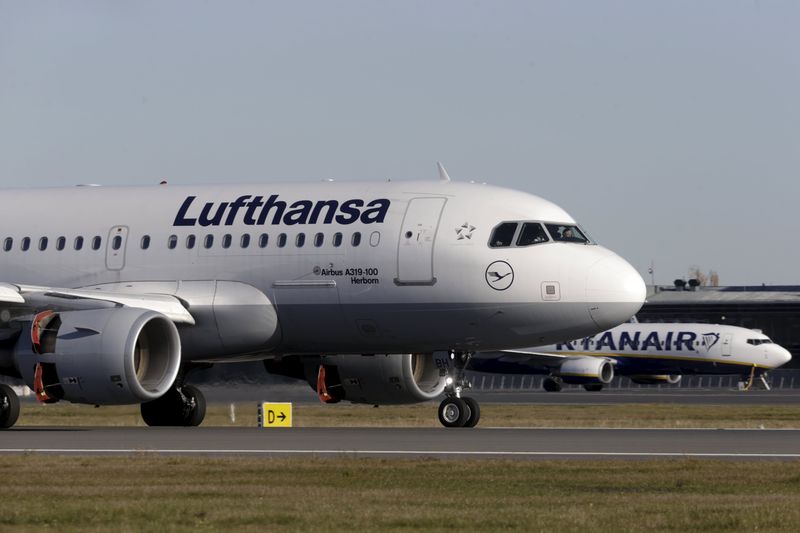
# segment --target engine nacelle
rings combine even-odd
[[[325,402],[334,402],[342,400],[377,405],[418,403],[435,399],[444,391],[446,377],[439,372],[447,364],[446,353],[442,352],[440,358],[430,353],[414,354],[376,354],[365,355],[355,354],[322,356],[318,358],[305,358],[287,357],[280,361],[264,361],[269,372],[307,380]]]
[[[118,308],[51,313],[44,319],[38,315],[31,325],[31,336],[22,334],[15,348],[15,355],[20,372],[27,385],[35,390],[43,390],[50,399],[92,404],[128,404],[149,401],[160,397],[172,386],[178,373],[181,357],[180,341],[176,325],[162,314],[150,310],[122,307]]]
[[[648,385],[668,384],[673,385],[677,384],[681,381],[682,375],[669,375],[663,374],[661,375],[637,375],[629,376],[630,380],[637,384]]]
[[[559,376],[565,383],[572,384],[583,384],[598,383],[607,384],[611,382],[614,376],[614,368],[612,362],[606,358],[586,357],[568,358],[561,364],[555,375]]]

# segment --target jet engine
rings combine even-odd
[[[408,354],[366,354],[329,355],[311,358],[285,357],[278,361],[265,361],[265,366],[269,372],[305,380],[316,390],[322,401],[329,403],[345,400],[352,402],[380,405],[417,403],[434,399],[444,391],[446,376],[439,370],[447,365],[446,354],[442,352],[441,361],[432,353]]]
[[[159,398],[171,387],[178,373],[181,356],[180,340],[176,326],[165,316],[154,311],[125,307],[62,312],[45,311],[36,315],[30,325],[30,336],[22,334],[16,344],[14,354],[20,373],[28,386],[32,388],[40,401],[51,402],[62,399],[77,403],[100,404],[128,404],[145,402]]]
[[[586,357],[568,358],[561,364],[558,370],[554,375],[559,376],[565,383],[572,384],[587,384],[596,383],[607,384],[611,382],[614,376],[614,368],[612,362],[606,358]]]
[[[661,375],[634,375],[629,377],[634,383],[644,385],[656,385],[661,384],[676,385],[681,381],[682,375],[671,375],[663,374]]]

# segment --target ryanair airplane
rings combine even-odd
[[[310,380],[324,401],[347,400],[375,404],[425,401],[446,394],[438,413],[445,426],[477,424],[477,403],[461,397],[468,385],[463,372],[474,352],[545,344],[596,333],[625,321],[639,309],[646,295],[642,278],[625,260],[595,242],[557,205],[530,194],[481,184],[451,182],[440,166],[440,180],[396,182],[323,182],[299,184],[121,187],[83,186],[57,189],[5,190],[0,229],[0,374],[23,379],[41,402],[67,401],[90,404],[139,404],[147,425],[198,425],[204,417],[205,402],[199,390],[186,382],[191,369],[231,361],[264,360],[268,371]],[[19,413],[19,401],[9,387],[0,385],[0,427],[12,427]],[[444,351],[445,362],[432,354]]]
[[[543,374],[549,376],[543,382],[544,389],[550,392],[560,391],[563,383],[583,385],[586,390],[599,391],[612,380],[615,374],[628,377],[637,384],[677,384],[684,374],[737,374],[750,381],[762,377],[765,372],[785,364],[791,360],[790,352],[772,341],[759,331],[729,325],[679,323],[669,324],[627,323],[602,333],[569,342],[502,352],[486,352],[477,354],[470,360],[470,369],[475,371],[510,374]]]

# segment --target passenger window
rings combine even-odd
[[[29,250],[31,241],[32,240],[28,237],[24,237],[21,242],[21,251],[25,251]]]
[[[548,224],[546,226],[549,233],[554,241],[569,242],[587,244],[589,240],[576,225]]]
[[[225,250],[226,249],[230,248],[232,241],[232,236],[229,234],[225,234],[223,237],[222,242],[222,246]]]
[[[278,247],[281,248],[285,246],[287,241],[287,236],[285,233],[281,233],[278,237]]]
[[[168,249],[172,250],[176,248],[177,246],[178,241],[178,237],[175,235],[171,235],[168,239]]]
[[[9,237],[4,240],[4,247],[3,245],[4,251],[6,251],[7,252],[11,250],[13,246],[13,238]]]
[[[84,243],[84,238],[81,236],[77,236],[74,241],[74,249],[79,252],[82,248]]]
[[[355,247],[359,246],[361,241],[361,233],[359,232],[354,232],[351,239],[351,244],[354,248]]]
[[[259,236],[258,246],[261,248],[266,248],[268,244],[269,237],[268,234],[264,233]]]
[[[114,237],[112,241],[112,249],[116,251],[120,249],[122,242],[122,237],[118,235]]]
[[[300,233],[296,236],[296,240],[295,243],[298,248],[304,246],[305,240],[305,235],[304,233]]]
[[[524,223],[517,240],[517,246],[527,246],[546,242],[549,240],[541,224],[537,223]]]
[[[323,245],[324,241],[324,234],[320,232],[315,235],[314,240],[314,246],[316,247],[320,247]]]
[[[208,249],[212,248],[214,241],[214,236],[211,234],[207,234],[204,239],[204,246],[207,250]]]
[[[39,250],[41,251],[45,251],[47,247],[48,243],[48,238],[46,237],[41,237],[39,241]]]
[[[141,249],[146,250],[149,248],[150,244],[150,236],[148,235],[143,235],[141,241]]]
[[[507,222],[501,224],[494,229],[490,241],[490,247],[506,247],[510,246],[517,229],[518,223],[514,222]]]
[[[241,236],[240,243],[240,247],[244,249],[249,247],[250,241],[250,235],[248,234],[244,234]]]
[[[192,249],[195,247],[196,241],[196,236],[192,234],[193,235],[188,235],[186,239],[186,248],[188,249]]]
[[[59,251],[65,250],[64,249],[66,245],[66,238],[63,236],[59,236],[56,242],[56,249]]]
[[[96,251],[100,249],[102,242],[102,240],[100,236],[94,236],[92,240],[92,249]]]
[[[338,232],[333,235],[333,247],[337,247],[341,246],[343,238],[343,237],[342,233]]]

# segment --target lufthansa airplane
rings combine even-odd
[[[617,375],[625,376],[640,384],[677,384],[683,374],[737,374],[750,381],[790,361],[792,356],[789,351],[774,343],[762,332],[735,326],[695,323],[652,324],[648,323],[627,323],[599,334],[564,343],[503,352],[486,352],[475,354],[470,363],[470,369],[483,372],[514,374],[543,374],[549,376],[543,382],[544,389],[551,392],[560,391],[562,383],[583,385],[586,390],[599,391]]]
[[[206,412],[203,395],[185,379],[190,369],[230,361],[264,360],[269,371],[311,379],[322,399],[373,403],[412,403],[447,395],[438,412],[445,425],[474,425],[478,418],[460,392],[468,387],[463,370],[474,352],[545,344],[591,334],[619,324],[638,311],[646,295],[642,278],[623,258],[593,242],[565,211],[548,201],[526,193],[481,184],[452,182],[440,165],[440,180],[384,182],[322,182],[299,184],[119,187],[82,186],[69,188],[3,191],[0,239],[0,374],[22,378],[41,402],[66,401],[89,404],[139,404],[147,425],[198,425]],[[19,413],[19,402],[9,386],[0,386],[0,427],[12,427]],[[446,351],[444,363],[432,353]]]

